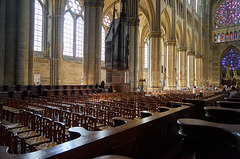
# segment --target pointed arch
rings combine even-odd
[[[179,44],[181,47],[183,44],[183,35],[182,26],[180,21],[178,21],[176,27],[176,37]]]
[[[239,53],[240,55],[240,48],[236,46],[231,45],[226,48],[225,49],[222,53],[221,56],[220,60],[221,59],[225,56],[225,54],[231,50],[232,49],[233,49]]]
[[[199,52],[198,39],[195,35],[194,40],[194,47],[195,51],[194,49],[195,53],[198,53]]]
[[[171,35],[171,29],[172,31],[171,27],[172,28],[169,14],[167,10],[165,9],[164,9],[161,14],[161,27],[162,25],[164,29],[166,34],[165,35],[167,39],[170,39]]]
[[[192,46],[191,34],[190,33],[189,28],[187,31],[187,46],[188,50],[191,50]]]

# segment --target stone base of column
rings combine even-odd
[[[177,90],[177,87],[171,86],[167,87],[164,87],[163,91],[164,90]]]
[[[162,91],[164,89],[161,87],[148,87],[147,90],[147,92],[155,92]]]
[[[177,89],[179,90],[183,90],[189,88],[186,86],[178,86]]]

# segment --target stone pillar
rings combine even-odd
[[[4,84],[4,72],[5,50],[5,27],[6,23],[5,25],[6,19],[6,0],[1,0],[0,3],[0,86]]]
[[[48,34],[49,39],[48,40],[50,44],[50,51],[51,49],[50,56],[50,84],[55,85],[60,85],[62,84],[63,76],[63,56],[62,58],[63,50],[63,13],[61,13],[62,6],[61,5],[61,1],[59,0],[53,0],[51,6],[52,4],[52,10],[48,17],[49,25],[49,36]]]
[[[144,41],[142,45],[142,42],[139,46],[139,68],[138,75],[138,79],[144,79],[143,74],[144,76],[144,68],[145,70],[144,66],[145,62],[144,64],[145,54],[145,50],[143,49],[145,49],[144,45]]]
[[[22,1],[17,1],[17,30],[16,53],[16,59],[15,66],[16,64],[15,73],[15,84],[17,85],[21,85],[28,84],[28,74],[29,50],[29,39],[30,13],[30,0],[20,0]]]
[[[4,84],[7,85],[14,85],[15,83],[15,62],[16,44],[16,25],[17,19],[16,21],[17,15],[17,0],[10,0],[12,1],[6,0],[6,22],[5,35],[7,35],[5,38],[5,54],[4,73]]]
[[[139,19],[137,18],[130,18],[129,21],[129,37],[130,41],[129,46],[129,78],[131,85],[131,89],[133,90],[137,89],[138,81],[138,37],[139,23]]]
[[[181,87],[187,87],[187,52],[186,54],[187,50],[185,47],[181,47],[177,49],[178,53],[178,65],[177,67],[179,72],[178,73],[178,78],[177,76],[178,82],[178,86]]]
[[[84,54],[83,75],[83,84],[86,85],[91,85],[100,84],[101,76],[101,38],[102,14],[103,10],[104,2],[103,0],[85,0],[84,4],[85,8],[84,17]]]
[[[195,80],[196,78],[195,84],[197,87],[201,87],[202,85],[201,76],[202,78],[202,61],[201,63],[202,59],[202,56],[200,55],[196,55],[195,58]]]
[[[149,59],[150,59],[149,62],[149,87],[152,88],[160,88],[160,84],[161,84],[160,78],[161,58],[161,52],[160,48],[161,38],[161,33],[159,32],[151,32],[149,36],[150,36],[150,42]]]
[[[33,80],[34,64],[33,66],[34,62],[34,16],[35,8],[34,10],[35,6],[34,8],[35,4],[35,1],[30,0],[30,14],[29,31],[29,52],[28,57],[29,55],[28,61],[29,59],[28,64],[28,85],[33,85]],[[47,37],[46,33],[44,37]],[[44,18],[45,20],[48,18]]]
[[[195,83],[195,68],[194,70],[195,66],[194,62],[195,58],[195,52],[191,51],[188,51],[187,54],[187,65],[188,71],[187,82],[187,86],[189,87],[193,87]]]
[[[176,66],[175,67],[176,63],[176,41],[167,41],[166,44],[167,53],[166,58],[166,85],[167,89],[170,89],[175,87],[176,85],[176,74],[175,70]]]

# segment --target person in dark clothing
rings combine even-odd
[[[101,88],[104,88],[105,84],[105,82],[103,80],[101,83]]]

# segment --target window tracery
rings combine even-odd
[[[238,52],[233,49],[232,49],[226,53],[222,60],[222,65],[221,67],[222,71],[226,71],[227,68],[229,68],[229,70],[239,70],[240,68],[240,57]]]
[[[42,46],[43,42],[43,10],[42,6],[38,0],[35,0],[35,6],[34,23],[34,51],[39,51],[40,53],[43,49],[43,44]]]
[[[65,7],[65,11],[63,29],[63,55],[76,57],[83,58],[83,52],[84,34],[84,18],[83,20],[84,13],[83,9],[81,5],[78,0],[68,0]]]
[[[226,26],[235,25],[239,23],[240,21],[240,1],[238,0],[225,0],[227,1],[222,1],[224,2],[220,4],[218,9],[216,11],[215,15],[216,19],[215,24],[215,28],[221,27],[222,26]]]

